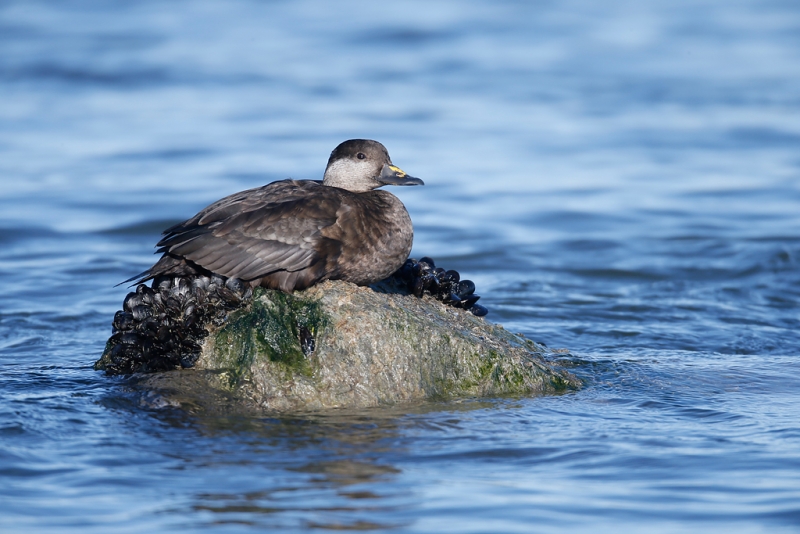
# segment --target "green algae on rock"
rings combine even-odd
[[[380,284],[370,288],[339,281],[329,281],[291,295],[271,290],[257,290],[249,304],[231,313],[221,326],[211,328],[194,368],[138,376],[139,385],[161,392],[168,403],[207,405],[212,398],[234,399],[249,409],[261,411],[313,410],[331,408],[358,408],[420,400],[515,394],[545,395],[580,387],[578,379],[543,359],[548,349],[467,312],[444,305],[429,297],[420,299]]]
[[[313,340],[322,327],[328,323],[328,318],[319,302],[285,293],[257,288],[252,303],[245,308],[231,314],[225,324],[214,332],[213,341],[215,350],[209,356],[212,368],[226,370],[230,387],[236,387],[248,374],[253,365],[259,360],[271,362],[276,370],[280,368],[291,374],[296,373],[312,377],[313,371],[310,360],[306,358],[305,352],[312,352],[309,347],[303,347],[303,340]]]

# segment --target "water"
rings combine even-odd
[[[0,531],[59,532],[390,530],[401,532],[741,532],[796,531],[800,525],[800,314],[800,9],[795,2],[406,2],[393,5],[361,2],[136,2],[0,2]],[[588,381],[585,390],[557,397],[481,399],[261,419],[223,418],[144,408],[122,381],[92,371],[126,290],[113,285],[151,265],[158,232],[224,195],[285,177],[319,178],[331,148],[351,137],[375,138],[387,145],[395,163],[428,185],[398,191],[416,223],[415,256],[429,255],[475,280],[493,321],[554,347],[569,347],[573,371]]]

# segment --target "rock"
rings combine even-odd
[[[209,326],[209,335],[193,368],[135,376],[139,386],[162,396],[156,404],[192,406],[218,411],[221,404],[263,412],[367,407],[428,399],[515,394],[546,395],[580,387],[578,379],[543,359],[548,349],[463,310],[447,306],[429,296],[420,299],[384,282],[370,288],[339,281],[329,281],[291,295],[276,291],[257,289],[248,305],[232,312],[221,326]],[[103,369],[103,356],[95,366]]]

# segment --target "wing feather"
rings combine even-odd
[[[209,206],[190,219],[168,229],[158,244],[159,251],[184,258],[208,270],[224,276],[250,280],[278,271],[298,271],[309,267],[319,260],[317,247],[324,238],[322,230],[335,224],[342,199],[339,190],[321,185],[317,182],[285,180],[229,196]]]

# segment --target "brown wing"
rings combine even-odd
[[[321,230],[335,223],[341,200],[339,191],[316,182],[285,180],[229,196],[209,206],[190,219],[168,229],[159,243],[159,252],[183,258],[219,275],[252,280],[277,271],[301,271],[323,260],[318,250],[325,249],[327,255],[338,246],[322,235]]]

